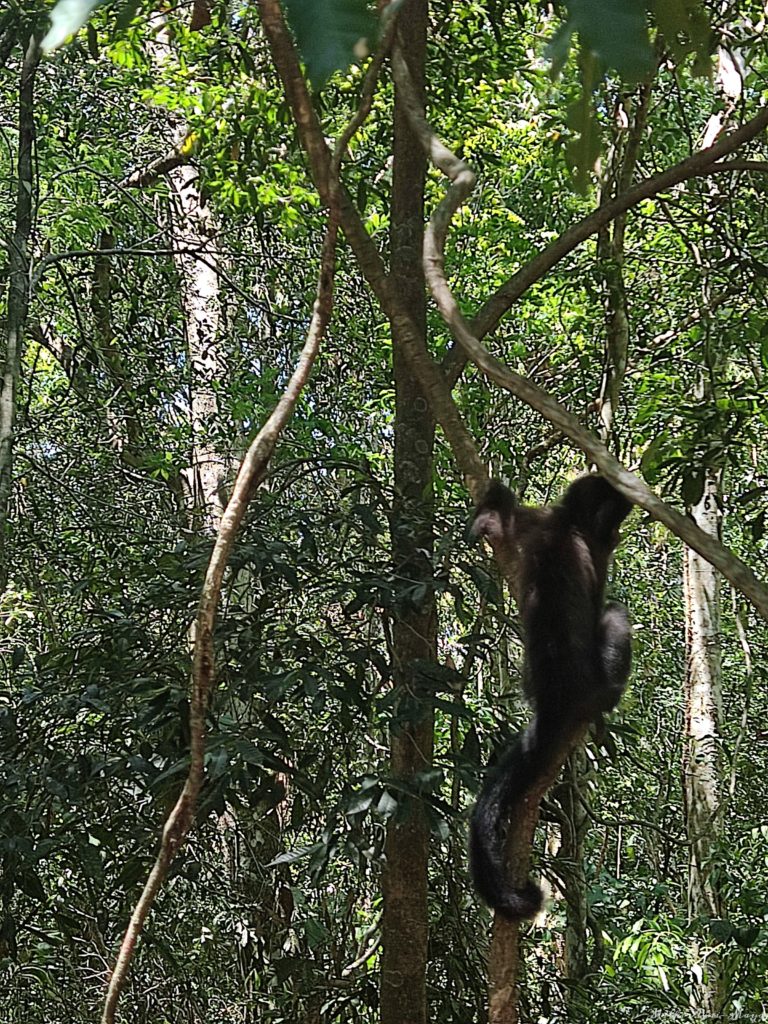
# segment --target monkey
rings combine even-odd
[[[511,490],[498,481],[492,481],[475,512],[472,532],[487,539],[516,596],[523,632],[523,691],[533,710],[532,722],[519,734],[486,779],[471,815],[469,853],[473,883],[482,900],[510,921],[534,916],[542,906],[542,891],[532,880],[518,890],[507,879],[503,830],[510,816],[535,786],[551,781],[566,755],[592,722],[602,723],[602,716],[617,705],[626,685],[631,665],[631,627],[627,610],[620,603],[603,601],[609,559],[619,542],[619,527],[631,510],[631,503],[600,475],[587,474],[572,482],[558,503],[537,508],[520,506]]]

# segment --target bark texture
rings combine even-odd
[[[201,195],[196,168],[183,164],[170,171],[169,177],[175,192],[176,216],[174,223],[176,262],[181,280],[189,367],[189,409],[192,440],[189,477],[192,507],[208,530],[214,530],[221,518],[225,504],[224,489],[228,466],[213,433],[219,422],[218,384],[226,378],[226,362],[222,353],[220,331],[220,289],[215,225]]]
[[[392,516],[392,548],[394,567],[400,588],[397,616],[393,624],[393,681],[400,693],[401,707],[409,709],[404,722],[391,736],[391,774],[418,791],[418,778],[433,762],[433,715],[421,683],[417,664],[436,657],[436,610],[432,580],[433,514],[431,489],[435,423],[427,401],[405,357],[398,323],[392,322],[393,366],[396,402],[394,463],[395,499]],[[381,1024],[427,1024],[426,975],[428,947],[427,875],[430,831],[420,799],[410,798],[388,825],[383,883],[384,906],[382,926]],[[399,95],[395,102],[391,271],[404,307],[421,334],[421,346],[425,344],[426,302],[421,260],[425,158],[410,130]],[[400,15],[400,46],[416,80],[423,91],[427,6],[425,0],[410,0]]]
[[[686,629],[685,727],[683,777],[686,826],[690,847],[688,882],[688,907],[690,920],[700,922],[723,917],[723,904],[717,881],[717,851],[721,826],[721,769],[719,755],[721,708],[720,617],[720,576],[716,569],[692,549],[686,547],[684,566]],[[697,1012],[718,1020],[722,1007],[722,980],[717,955],[694,942],[691,950],[694,984],[691,1001]],[[703,495],[690,512],[698,526],[716,539],[720,533],[719,474],[709,468],[705,474]]]
[[[21,73],[19,94],[17,175],[15,223],[9,251],[9,278],[4,355],[0,396],[0,590],[4,589],[8,581],[9,553],[8,521],[13,479],[13,451],[16,428],[16,403],[29,302],[29,246],[32,229],[33,202],[35,191],[33,154],[36,129],[34,113],[34,84],[40,57],[38,42],[33,35],[27,40]]]

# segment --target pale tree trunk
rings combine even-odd
[[[393,682],[413,709],[412,717],[391,735],[391,772],[407,783],[431,767],[433,751],[433,714],[428,701],[418,701],[420,686],[417,663],[436,658],[436,609],[433,589],[431,555],[433,546],[432,471],[435,426],[429,407],[401,350],[397,328],[393,323],[393,368],[396,400],[394,469],[395,501],[392,513],[392,546],[394,569],[401,585],[424,583],[421,597],[403,595],[393,627]],[[430,829],[420,799],[413,797],[388,824],[383,877],[382,957],[380,1018],[383,1024],[427,1024],[426,973],[428,950],[427,878]],[[421,261],[423,222],[423,196],[426,167],[423,152],[410,130],[400,95],[395,102],[391,264],[403,302],[414,322],[426,333],[425,289]],[[423,91],[427,3],[423,0],[409,0],[400,16],[401,44],[415,82]]]
[[[177,199],[173,226],[175,259],[181,281],[189,367],[189,405],[192,440],[189,480],[193,509],[203,517],[203,526],[214,531],[225,507],[224,487],[229,466],[227,456],[220,451],[212,435],[219,420],[220,409],[216,389],[226,378],[226,362],[222,354],[220,331],[220,286],[216,245],[216,230],[212,217],[203,202],[196,169],[190,166],[179,166],[168,173]]]
[[[720,574],[691,548],[685,548],[684,583],[686,626],[685,722],[683,773],[685,817],[690,850],[688,877],[688,912],[696,934],[701,934],[702,922],[723,917],[722,895],[717,886],[715,856],[721,825],[721,780],[719,754],[721,706],[720,623]],[[698,1013],[718,1019],[722,1009],[723,990],[721,970],[716,954],[692,937],[690,950],[694,983],[691,1000]],[[707,468],[702,497],[691,509],[692,519],[710,536],[719,537],[721,516],[718,502],[719,473]]]
[[[215,532],[226,503],[224,492],[231,461],[217,446],[215,435],[220,415],[217,386],[227,380],[220,330],[220,297],[219,254],[216,243],[217,225],[205,204],[199,185],[199,171],[180,156],[188,129],[177,120],[174,125],[176,140],[174,151],[143,174],[138,172],[125,181],[127,185],[145,185],[165,173],[173,192],[173,209],[170,228],[172,236],[175,264],[180,279],[189,373],[188,397],[191,438],[189,469],[185,474],[190,508],[194,517],[206,532]],[[170,59],[173,52],[164,15],[153,16],[155,27],[153,53],[158,69]]]
[[[16,428],[16,407],[22,355],[29,304],[29,246],[32,230],[32,215],[35,192],[33,151],[35,138],[34,93],[35,78],[40,56],[37,40],[32,34],[26,43],[20,79],[18,124],[19,128],[17,167],[15,225],[9,248],[9,279],[0,399],[0,590],[5,590],[10,568],[8,525],[13,478],[13,452]]]

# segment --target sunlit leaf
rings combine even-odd
[[[319,88],[335,71],[344,69],[354,61],[362,59],[370,53],[376,38],[378,22],[365,0],[284,0],[287,18],[294,33],[311,82]]]
[[[60,46],[86,23],[91,13],[99,4],[101,0],[60,0],[51,12],[51,27],[43,39],[41,45],[44,52],[50,52]]]
[[[685,473],[682,480],[682,494],[684,503],[689,507],[696,505],[700,501],[704,491],[705,478],[704,469],[700,468],[692,469]]]

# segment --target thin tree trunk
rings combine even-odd
[[[420,673],[413,663],[436,657],[436,610],[432,580],[433,512],[431,497],[435,424],[430,409],[403,354],[397,323],[393,323],[393,366],[396,402],[394,467],[395,493],[391,530],[394,567],[401,590],[398,615],[393,624],[394,684],[413,711],[408,720],[391,735],[391,768],[393,776],[414,784],[414,778],[431,766],[433,751],[433,713],[428,703],[420,700]],[[427,1024],[426,971],[428,948],[427,884],[429,829],[422,803],[412,796],[388,825],[383,883],[384,906],[382,924],[381,1024]],[[426,330],[425,288],[421,264],[424,183],[426,167],[422,149],[412,135],[398,95],[395,104],[392,224],[392,272],[405,307],[424,338]],[[411,0],[400,14],[403,51],[415,80],[423,92],[427,5],[425,0]]]
[[[26,322],[29,308],[29,246],[32,230],[33,201],[35,194],[33,153],[36,130],[34,111],[34,85],[40,54],[38,42],[31,34],[26,45],[20,80],[19,101],[19,137],[17,163],[17,188],[14,232],[9,249],[9,282],[7,304],[5,348],[0,397],[0,591],[7,585],[10,564],[8,528],[9,510],[13,479],[13,451],[16,427],[16,406]]]
[[[113,319],[113,294],[114,284],[113,261],[110,252],[115,249],[116,238],[110,230],[102,230],[99,240],[100,254],[95,258],[91,304],[94,321],[93,354],[121,394],[121,401],[108,403],[104,414],[109,433],[110,442],[128,464],[139,462],[140,457],[140,429],[135,404],[130,387],[130,377],[125,367],[119,345],[116,340]],[[79,381],[80,392],[85,393],[93,386],[90,379]]]
[[[582,793],[588,766],[585,748],[580,744],[574,749],[566,763],[562,785],[557,788],[556,796],[564,814],[566,824],[562,827],[558,858],[562,866],[560,882],[565,900],[566,924],[564,938],[563,972],[566,979],[572,983],[567,989],[566,1000],[570,1009],[579,999],[578,983],[583,980],[588,968],[587,955],[587,888],[584,867],[584,844],[589,828],[589,821]]]
[[[627,366],[630,334],[629,314],[624,276],[624,241],[628,214],[626,210],[598,232],[597,250],[605,297],[606,355],[604,373],[598,406],[601,423],[600,436],[607,443],[613,433],[620,392]],[[607,180],[603,184],[599,198],[600,204],[629,190],[633,180],[646,123],[651,91],[650,84],[639,89],[636,96],[625,94],[618,99],[614,113],[614,142],[609,156]],[[630,111],[634,115],[631,127],[627,124]]]
[[[720,575],[710,564],[690,548],[685,548],[684,583],[686,618],[685,724],[683,777],[686,826],[690,847],[688,882],[688,918],[695,923],[694,934],[701,934],[701,922],[723,917],[722,895],[717,884],[715,852],[721,826],[722,786],[718,753],[721,715],[720,612]],[[693,938],[690,950],[694,983],[691,1001],[697,1012],[713,1019],[720,1019],[723,994],[722,976],[717,956]],[[719,537],[721,516],[718,502],[719,473],[707,468],[702,497],[691,509],[692,518],[709,536]]]
[[[189,371],[189,416],[191,433],[190,462],[187,477],[191,510],[207,533],[217,530],[226,502],[224,489],[231,462],[217,446],[215,432],[220,416],[217,386],[226,379],[226,361],[222,353],[220,330],[220,304],[219,253],[216,245],[217,225],[200,192],[198,170],[187,161],[177,162],[187,132],[186,125],[177,120],[175,124],[176,146],[173,155],[157,163],[160,170],[128,179],[129,184],[148,184],[161,173],[166,174],[174,194],[174,207],[171,222],[175,263],[180,279]],[[154,49],[158,66],[172,54],[172,47],[164,14],[153,17],[157,27]]]
[[[211,432],[220,419],[216,387],[225,378],[226,368],[221,349],[218,259],[215,243],[215,226],[203,200],[199,187],[197,169],[184,164],[170,171],[169,176],[176,193],[177,215],[173,225],[175,240],[175,259],[181,280],[190,376],[189,393],[190,422],[192,434],[190,481],[193,508],[203,516],[203,522],[207,529],[214,530],[219,522],[225,503],[223,490],[228,468],[227,458],[217,447]]]

